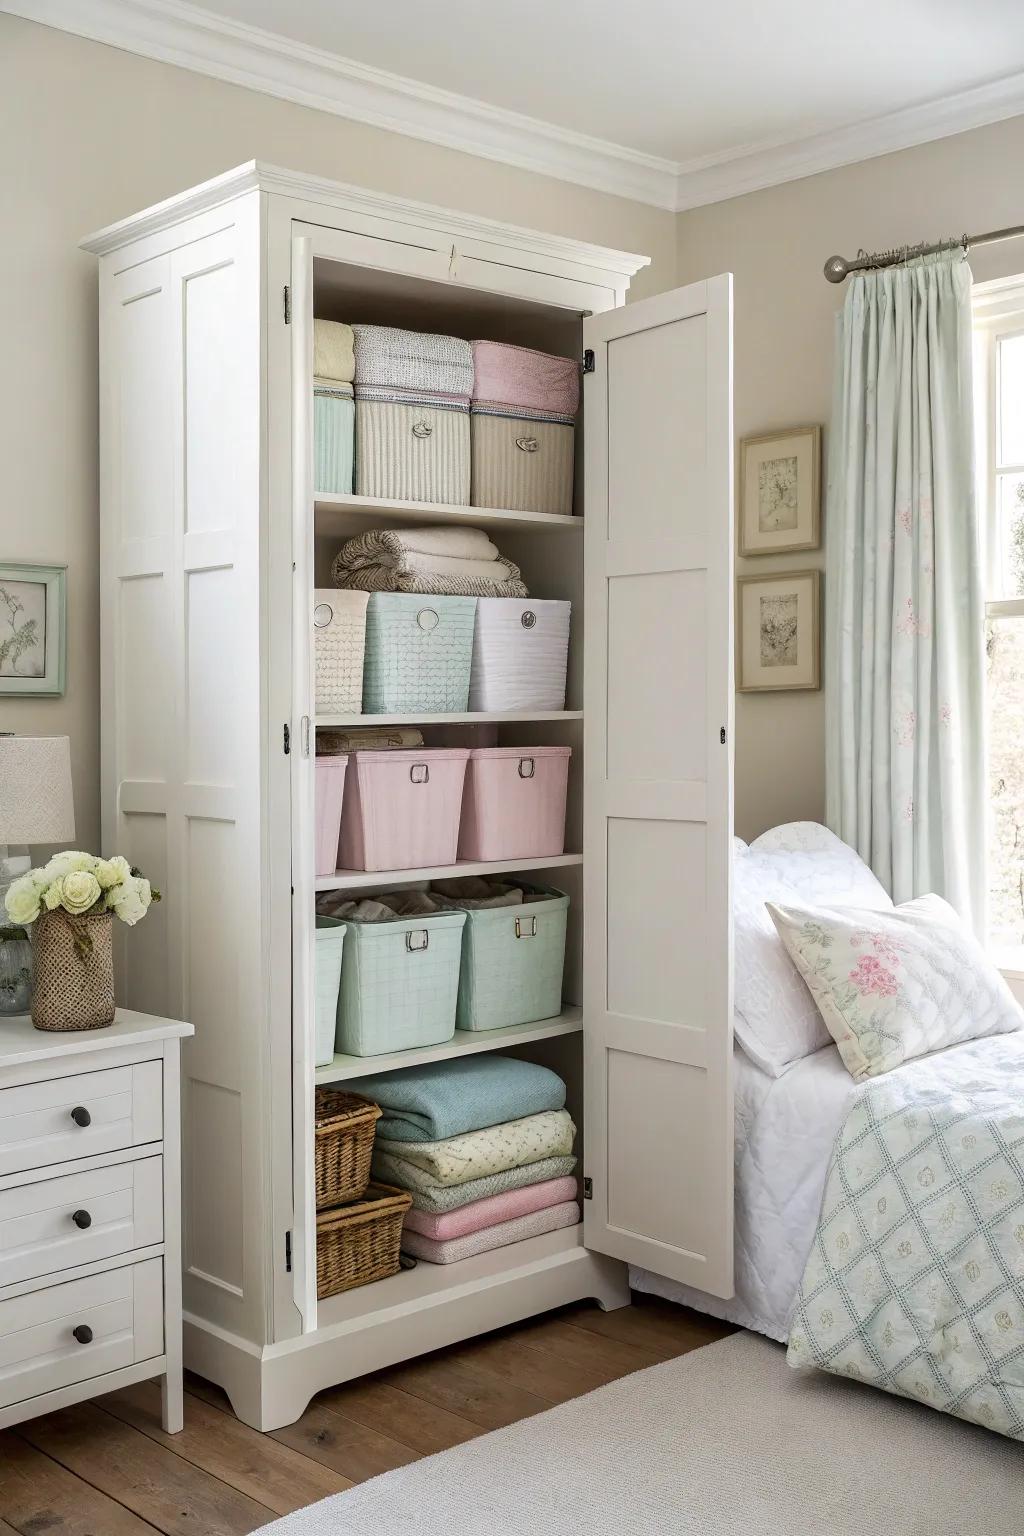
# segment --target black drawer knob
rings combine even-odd
[[[89,1325],[85,1324],[79,1324],[73,1330],[73,1337],[79,1343],[85,1345],[91,1343],[93,1339],[93,1331]]]
[[[75,1124],[83,1128],[88,1127],[91,1123],[92,1118],[88,1109],[83,1106],[77,1106],[71,1110],[71,1117]]]
[[[87,1210],[79,1209],[73,1213],[72,1220],[78,1228],[84,1230],[89,1228],[93,1222],[90,1214]]]

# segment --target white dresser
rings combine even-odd
[[[27,1017],[0,1020],[0,1427],[148,1378],[163,1377],[163,1428],[174,1433],[182,1427],[179,1059],[181,1038],[193,1034],[192,1025],[120,1009],[109,1029],[77,1033],[36,1032]]]

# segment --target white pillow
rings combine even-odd
[[[1003,979],[950,906],[937,895],[926,895],[887,911],[773,904],[769,908],[773,922],[806,982],[852,1076],[858,1080],[890,1071],[906,1060],[975,1038],[1017,1030],[1024,1022],[1024,1016]]]
[[[827,829],[812,823],[793,823],[763,834],[745,852],[735,851],[733,870],[734,962],[734,1027],[737,1040],[756,1065],[773,1077],[781,1076],[793,1063],[833,1042],[817,1007],[771,921],[766,904],[822,903],[891,909],[891,898],[857,854]]]

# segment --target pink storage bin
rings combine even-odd
[[[359,751],[352,754],[341,827],[339,868],[371,871],[449,865],[455,862],[468,749]]]
[[[344,755],[316,757],[315,768],[315,863],[317,876],[333,874],[337,866],[345,784],[348,757]]]
[[[564,851],[567,783],[571,747],[546,746],[542,747],[499,747],[472,750],[467,770],[458,849],[459,859],[486,861],[523,857],[558,856]]]

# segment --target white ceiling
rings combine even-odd
[[[521,0],[503,4],[476,0],[205,0],[210,10],[355,60],[638,151],[682,162],[733,152],[747,145],[796,140],[976,86],[1024,69],[1024,28],[1021,0],[834,0],[625,0]]]
[[[380,126],[668,208],[691,207],[1024,113],[1024,0],[700,0],[362,0],[207,0],[202,8],[183,0],[0,0],[3,9],[146,55]]]

